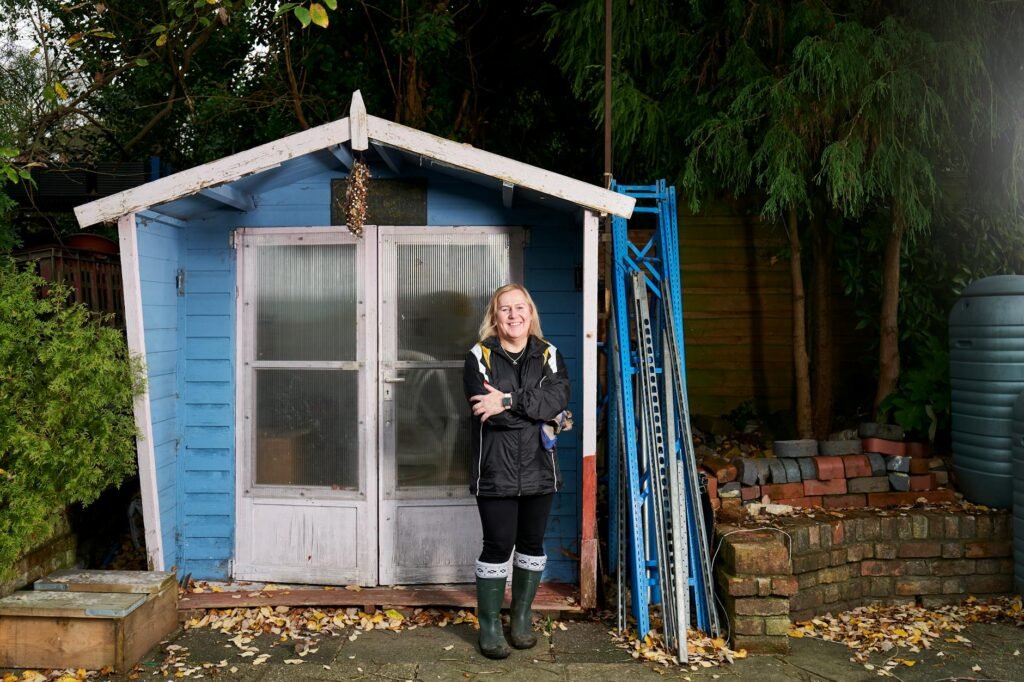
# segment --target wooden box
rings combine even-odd
[[[134,571],[83,571],[68,570],[56,572],[37,582],[33,591],[22,591],[0,601],[0,667],[35,668],[75,668],[98,669],[108,666],[121,673],[127,672],[153,647],[177,627],[177,587],[173,573]]]
[[[257,442],[257,483],[268,485],[298,485],[306,483],[303,468],[305,444],[310,433],[309,429],[278,432],[269,431],[260,433]]]

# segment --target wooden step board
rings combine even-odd
[[[54,572],[34,583],[34,590],[88,592],[155,594],[175,585],[175,574],[170,572],[146,571],[124,571],[112,570],[106,571],[66,569]]]
[[[59,571],[37,582],[35,590],[18,592],[0,601],[0,667],[59,669],[64,668],[100,669],[107,666],[120,673],[127,672],[152,647],[177,627],[177,587],[172,573],[110,571]]]

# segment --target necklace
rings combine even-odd
[[[514,366],[517,366],[519,361],[523,356],[527,350],[525,346],[514,359],[499,343],[499,347],[503,353],[509,360]]]

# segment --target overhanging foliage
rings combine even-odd
[[[130,361],[122,333],[104,325],[83,306],[69,301],[66,288],[17,269],[11,260],[0,257],[0,579],[7,577],[16,559],[49,531],[58,515],[71,503],[91,503],[109,486],[117,485],[135,471],[135,427],[132,412],[133,397],[143,389],[138,365]]]

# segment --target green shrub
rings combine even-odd
[[[129,359],[124,338],[119,331],[106,326],[83,306],[69,301],[66,287],[46,282],[32,274],[18,271],[11,259],[0,256],[0,579],[9,576],[15,560],[48,532],[67,504],[93,502],[105,488],[118,484],[135,471],[135,428],[132,410],[134,396],[142,390],[141,369]]]
[[[897,389],[883,400],[880,406],[880,412],[885,415],[891,413],[893,420],[905,430],[911,438],[926,438],[930,441],[935,441],[937,433],[948,430],[951,417],[951,387],[949,373],[950,356],[943,338],[930,337],[923,345],[917,364],[903,371],[900,376]]]

